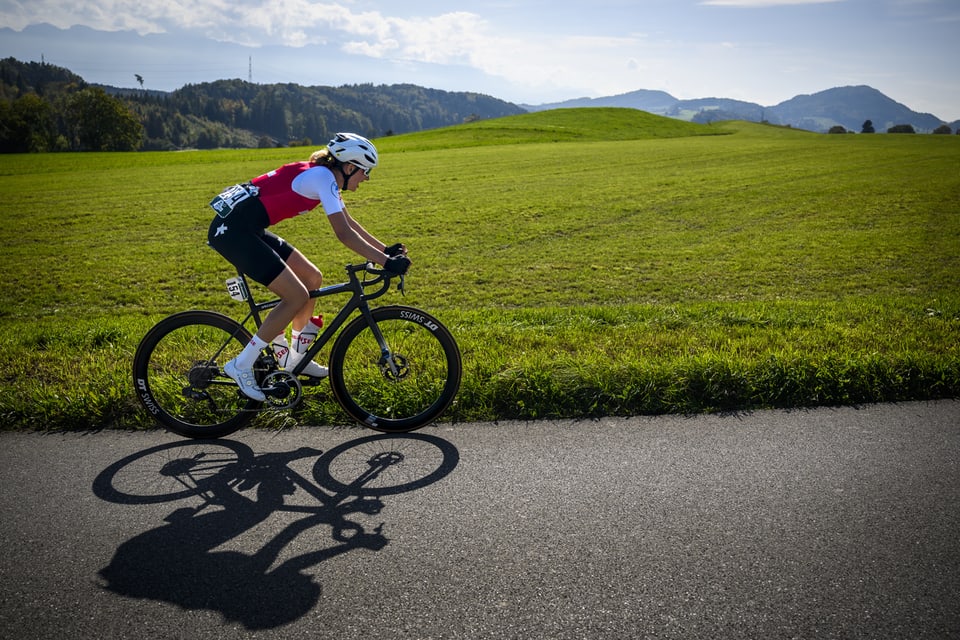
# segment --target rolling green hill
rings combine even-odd
[[[406,296],[388,299],[429,309],[454,331],[464,355],[464,380],[451,420],[597,416],[827,405],[960,397],[960,136],[832,136],[742,122],[694,125],[627,110],[589,109],[529,114],[377,140],[382,160],[371,181],[345,197],[353,216],[384,241],[405,241],[414,261]],[[222,286],[231,268],[204,244],[211,198],[219,189],[308,154],[308,149],[246,149],[182,153],[42,154],[0,157],[0,181],[9,223],[0,232],[6,268],[0,283],[0,415],[6,428],[144,427],[152,424],[134,402],[129,374],[133,350],[153,322],[177,309],[204,308],[240,315]],[[323,216],[311,214],[274,228],[316,262],[331,283],[342,280],[344,264],[357,258],[336,242]],[[337,423],[345,418],[321,386],[290,419],[307,424]]]
[[[385,138],[377,142],[384,152],[405,151],[512,144],[619,141],[729,134],[731,130],[715,125],[699,125],[632,109],[611,107],[563,109],[531,113],[478,121],[455,126]]]

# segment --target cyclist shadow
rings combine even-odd
[[[244,445],[222,441],[212,446],[229,448],[239,453],[233,460],[213,463],[203,454],[194,454],[194,448],[205,446],[189,442],[159,446],[123,459],[102,472],[94,484],[94,492],[102,498],[127,504],[165,501],[191,495],[200,498],[200,505],[178,508],[165,518],[166,523],[123,542],[100,574],[106,589],[122,596],[168,602],[186,609],[210,609],[250,630],[276,628],[302,617],[318,603],[322,588],[307,570],[331,558],[356,549],[381,550],[390,542],[383,532],[384,523],[369,530],[351,518],[359,514],[378,515],[385,506],[380,496],[418,489],[449,474],[458,463],[457,449],[447,441],[419,434],[400,436],[374,436],[345,443],[319,457],[314,468],[315,484],[289,467],[292,461],[320,455],[318,450],[305,448],[287,453],[254,454]],[[127,494],[113,486],[123,469],[156,456],[163,459],[154,466],[161,477],[175,482],[177,492],[146,497]],[[405,459],[400,444],[404,442],[440,448],[430,461],[431,473],[417,477],[403,476],[401,484],[388,485],[384,477]],[[281,511],[304,515],[283,527],[254,552],[217,549],[260,525],[270,529],[270,518]],[[308,551],[279,562],[280,555],[297,537],[320,525],[330,525],[335,545]],[[298,488],[309,493],[320,505],[286,504]],[[341,463],[344,468],[364,470],[343,482],[336,480],[332,465]],[[375,451],[372,456],[363,451],[353,463],[342,460],[362,446]],[[192,455],[177,457],[188,446]]]

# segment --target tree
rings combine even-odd
[[[935,129],[932,133],[935,134],[940,134],[951,135],[952,131],[949,125],[943,124]]]
[[[861,133],[875,133],[874,125],[871,120],[866,120],[863,124]]]
[[[835,125],[829,129],[828,134],[846,134],[847,130],[843,126]]]
[[[53,111],[50,104],[34,93],[27,93],[18,98],[11,104],[0,102],[0,152],[8,153],[45,152],[55,150],[57,134]]]
[[[122,101],[108,95],[101,88],[87,88],[69,96],[66,101],[65,117],[73,148],[78,150],[99,151],[126,151],[135,150],[140,147],[143,131],[143,127],[137,118],[130,112]]]
[[[888,128],[887,133],[901,133],[914,134],[915,131],[912,125],[908,124],[899,124]]]

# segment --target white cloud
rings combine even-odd
[[[418,61],[436,63],[459,63],[475,61],[475,53],[483,49],[492,38],[488,23],[475,14],[466,12],[455,12],[429,18],[420,18],[412,20],[396,20],[396,31],[403,44],[403,56]]]
[[[385,60],[471,67],[504,80],[530,86],[543,86],[551,84],[593,87],[598,76],[621,74],[631,59],[636,69],[647,63],[638,46],[641,37],[540,37],[539,33],[527,34],[522,24],[507,30],[499,29],[472,11],[454,11],[424,16],[399,17],[378,11],[357,11],[351,2],[317,2],[310,0],[167,0],[161,3],[145,3],[135,0],[0,0],[0,22],[16,30],[44,21],[63,29],[78,25],[105,31],[133,30],[141,35],[184,32],[220,41],[255,47],[274,45],[300,47],[315,44],[332,46],[346,53]]]
[[[453,12],[427,18],[402,19],[398,18],[383,18],[376,28],[359,29],[347,27],[342,30],[350,38],[342,47],[344,51],[373,57],[441,64],[471,64],[476,62],[474,52],[481,50],[488,44],[490,30],[488,24],[477,15],[467,12]]]

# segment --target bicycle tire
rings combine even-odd
[[[460,351],[453,336],[436,318],[421,310],[403,306],[386,306],[373,309],[372,316],[387,342],[399,365],[399,372],[391,372],[383,361],[383,354],[365,318],[361,315],[350,322],[341,332],[331,349],[329,378],[334,398],[349,416],[366,427],[388,433],[409,432],[433,422],[450,406],[459,390],[462,368]]]
[[[239,353],[252,337],[248,330],[231,318],[211,311],[187,311],[172,315],[160,321],[142,339],[135,354],[133,366],[134,386],[138,400],[157,421],[171,431],[185,437],[201,439],[222,437],[238,430],[248,424],[263,403],[242,396],[235,382],[222,372],[222,366]]]

